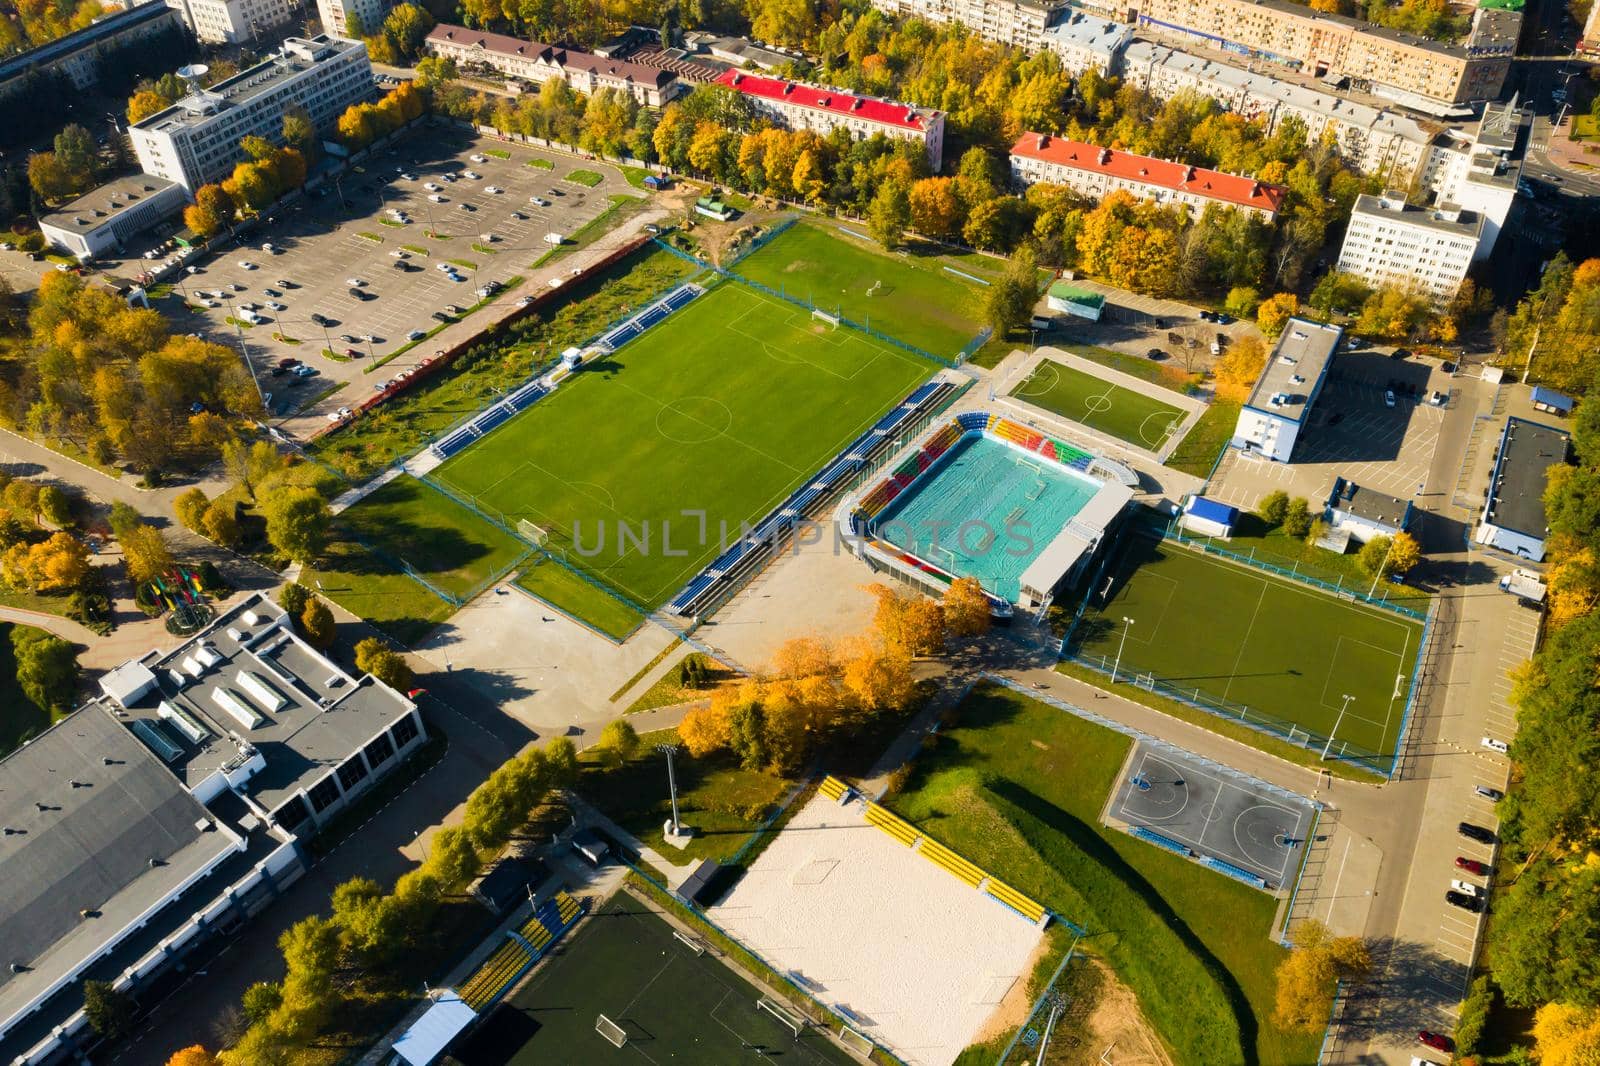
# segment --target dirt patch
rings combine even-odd
[[[971,1044],[983,1044],[1025,1023],[1032,1005],[1032,999],[1029,995],[1027,974],[1032,974],[1052,945],[1049,937],[1041,937],[1033,952],[1026,961],[1025,974],[1017,980],[981,1028],[971,1039]]]
[[[1108,1060],[1116,1066],[1173,1066],[1173,1061],[1144,1017],[1132,991],[1119,981],[1101,961],[1091,959],[1088,964],[1101,970],[1097,1001],[1083,1023],[1086,1045],[1078,1049],[1086,1054],[1075,1058],[1063,1058],[1060,1062],[1098,1062],[1106,1048],[1113,1048]],[[1050,1063],[1056,1063],[1055,1055],[1050,1055]]]

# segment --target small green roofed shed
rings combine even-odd
[[[1051,309],[1092,321],[1098,321],[1103,313],[1106,298],[1101,294],[1089,289],[1075,286],[1063,281],[1056,281],[1050,286],[1047,296],[1047,304]]]

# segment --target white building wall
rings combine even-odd
[[[335,36],[348,37],[349,14],[355,14],[364,33],[369,35],[375,33],[393,5],[389,0],[317,0],[317,9],[323,32]]]
[[[1336,268],[1377,285],[1392,283],[1414,286],[1438,300],[1446,300],[1455,294],[1474,259],[1478,242],[1475,235],[1459,235],[1431,226],[1408,223],[1402,213],[1386,211],[1366,212],[1359,208],[1352,214]]]
[[[1241,411],[1231,443],[1233,447],[1261,455],[1274,461],[1289,462],[1300,427],[1299,423],[1246,406]]]
[[[1478,542],[1516,556],[1535,562],[1542,562],[1545,554],[1545,543],[1543,539],[1497,526],[1488,522],[1482,522],[1477,530],[1476,537]]]
[[[289,21],[297,9],[286,0],[167,0],[168,5],[178,11],[199,41],[216,44],[255,44],[265,34]]]

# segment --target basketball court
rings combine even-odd
[[[1107,821],[1157,835],[1156,841],[1144,832],[1134,835],[1177,851],[1163,840],[1189,850],[1190,857],[1204,863],[1208,857],[1262,879],[1270,890],[1278,891],[1294,879],[1315,812],[1312,803],[1243,776],[1224,772],[1220,767],[1165,746],[1157,748],[1142,740],[1132,751],[1115,788]]]

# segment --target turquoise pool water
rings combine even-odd
[[[1050,460],[1021,451],[982,434],[958,441],[938,462],[886,508],[873,524],[876,536],[959,576],[974,576],[986,590],[1013,603],[1018,599],[1021,573],[1096,494],[1100,484]]]

